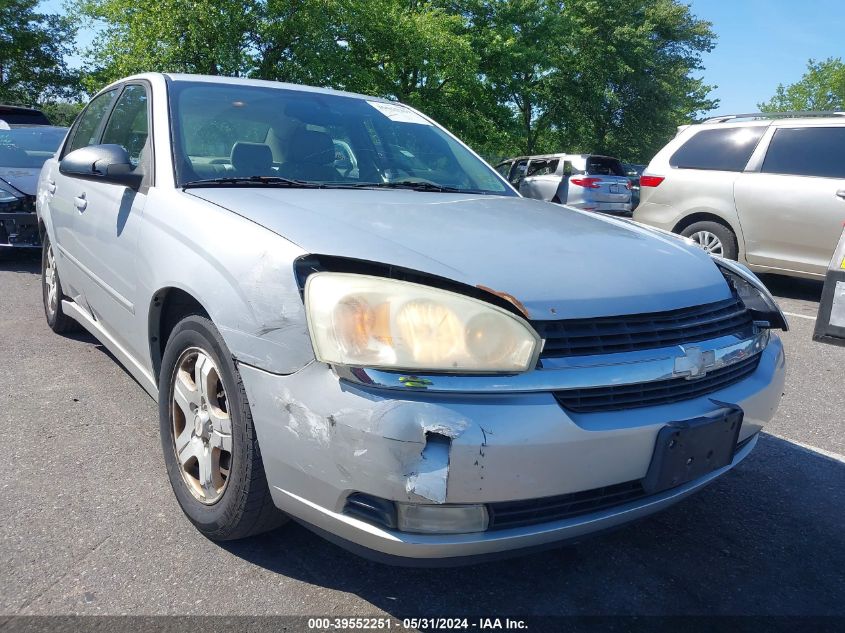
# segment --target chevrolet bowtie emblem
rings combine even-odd
[[[715,353],[713,350],[702,352],[700,348],[695,346],[686,348],[682,347],[684,355],[675,358],[673,375],[677,377],[685,377],[688,379],[698,378],[703,376],[711,369],[715,368]]]

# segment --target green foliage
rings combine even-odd
[[[51,101],[51,102],[40,103],[38,106],[46,115],[53,125],[69,127],[72,123],[83,107],[84,103],[74,102]]]
[[[819,63],[811,59],[807,63],[807,71],[798,82],[786,86],[780,84],[771,100],[758,104],[762,111],[834,110],[845,109],[845,65],[841,58],[829,58]]]
[[[0,103],[29,105],[57,97],[73,97],[77,91],[77,77],[67,69],[65,58],[71,52],[75,29],[68,18],[56,15],[49,15],[36,12],[38,0],[1,0],[0,5]]]
[[[488,157],[543,151],[599,151],[638,161],[647,160],[674,132],[676,126],[715,106],[707,97],[710,88],[692,75],[700,68],[700,55],[714,46],[709,23],[697,20],[680,0],[315,0],[75,0],[79,14],[100,21],[104,30],[87,54],[92,69],[85,78],[85,86],[92,91],[111,81],[139,71],[167,71],[246,76],[321,85],[397,99],[424,110]]]

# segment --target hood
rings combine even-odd
[[[0,166],[0,180],[4,181],[12,186],[19,191],[27,195],[34,196],[36,192],[38,178],[41,168],[13,167]]]
[[[649,229],[550,203],[523,198],[390,190],[338,190],[260,188],[191,188],[187,193],[228,209],[288,239],[310,253],[339,256],[385,263],[425,272],[513,296],[523,304],[531,319],[566,319],[663,311],[727,299],[731,294],[723,277],[708,254],[675,238],[658,234]]]

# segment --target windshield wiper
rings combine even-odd
[[[272,186],[296,188],[322,188],[322,184],[290,179],[274,176],[247,176],[245,177],[223,177],[190,181],[182,184],[181,186],[183,190],[188,188],[201,187],[227,186],[238,187],[258,185],[259,186]]]
[[[401,181],[342,184],[341,187],[360,188],[379,188],[406,189],[418,191],[424,191],[450,193],[484,193],[480,191],[464,189],[427,182],[420,182],[407,180]]]

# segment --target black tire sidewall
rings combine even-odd
[[[179,503],[185,513],[201,532],[212,538],[224,539],[236,526],[247,491],[246,486],[250,480],[252,468],[247,425],[251,423],[248,406],[238,386],[237,371],[231,354],[211,321],[201,316],[190,316],[179,322],[172,332],[162,360],[159,389],[159,401],[160,433],[165,464],[172,487]],[[232,427],[232,459],[229,479],[222,497],[212,505],[203,504],[192,495],[182,477],[181,470],[175,453],[171,415],[173,379],[179,357],[188,347],[197,347],[209,354],[216,365],[225,390]]]
[[[738,256],[738,248],[736,235],[731,229],[719,223],[711,221],[699,221],[688,226],[681,231],[681,235],[688,237],[699,231],[707,231],[717,236],[721,242],[723,247],[723,257],[727,259],[737,260]]]

